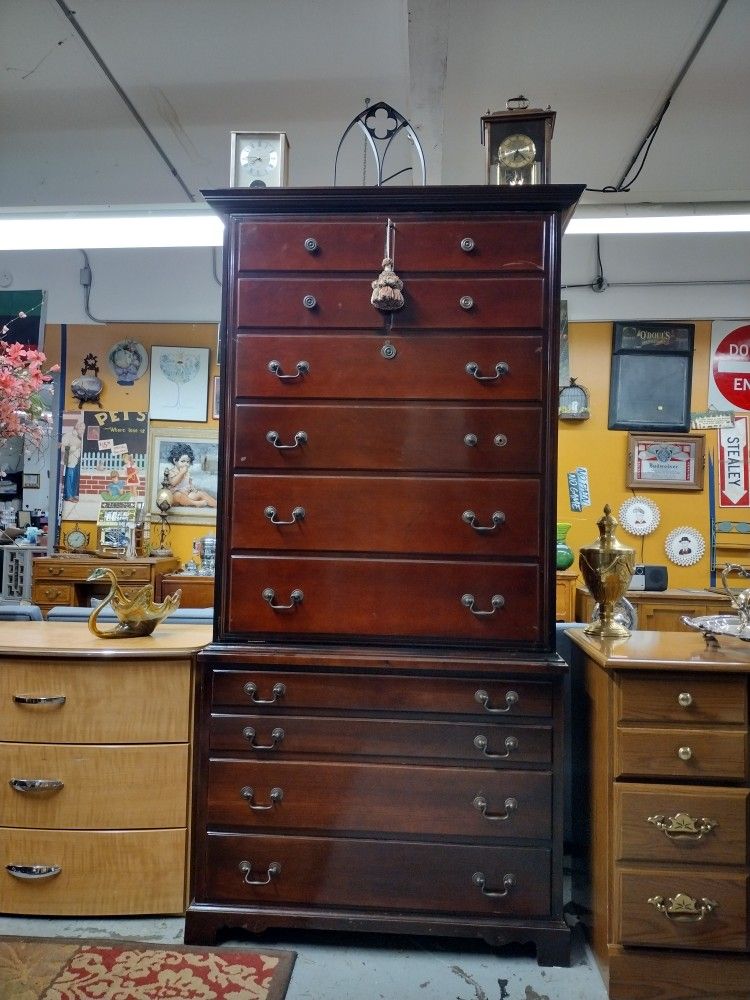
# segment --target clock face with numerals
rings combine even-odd
[[[287,164],[286,160],[287,142],[285,133],[232,133],[232,186],[241,187],[279,187],[286,185]]]
[[[89,536],[79,528],[77,522],[75,527],[64,536],[64,543],[67,548],[71,550],[80,550],[86,548],[89,540]]]

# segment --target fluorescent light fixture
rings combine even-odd
[[[206,206],[200,205],[191,208],[117,208],[7,211],[0,213],[0,251],[153,248],[178,247],[208,247],[221,246],[223,242],[223,221]]]
[[[646,205],[642,204],[613,206],[600,205],[592,206],[580,205],[566,228],[566,235],[603,234],[638,235],[719,233],[750,232],[750,204],[703,203],[663,205]]]

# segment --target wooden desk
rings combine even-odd
[[[709,649],[699,634],[635,631],[629,639],[600,641],[575,628],[569,638],[584,652],[583,674],[577,674],[581,690],[574,694],[573,728],[582,742],[583,772],[574,785],[574,811],[581,826],[579,841],[586,855],[574,862],[573,895],[612,1000],[707,998],[714,1000],[747,1000],[750,975],[748,900],[748,806],[750,802],[750,768],[747,757],[750,656],[746,643],[722,637],[719,649]]]
[[[181,590],[180,606],[184,608],[195,608],[214,607],[214,577],[194,574],[172,573],[162,575],[157,600],[163,601],[167,595],[172,594],[177,590]]]
[[[111,641],[93,637],[85,623],[0,622],[0,896],[5,913],[45,915],[111,915],[183,913],[186,905],[186,864],[189,836],[188,817],[194,653],[211,640],[211,626],[161,624],[150,637]],[[24,877],[23,867],[40,867]]]
[[[32,564],[33,576],[32,601],[38,605],[44,614],[56,605],[89,606],[92,597],[100,598],[105,596],[111,585],[106,581],[89,582],[87,578],[98,567],[105,567],[114,571],[123,590],[130,593],[149,583],[154,587],[154,593],[159,594],[161,576],[179,567],[179,560],[175,558],[153,557],[144,557],[113,559],[81,555],[59,555],[34,559]]]
[[[668,589],[662,592],[648,591],[627,591],[625,597],[635,606],[638,617],[638,629],[665,632],[690,632],[681,620],[683,615],[692,617],[726,612],[730,610],[728,598],[724,594],[700,589]],[[576,594],[575,621],[586,622],[590,621],[595,601],[586,587],[578,586]]]
[[[576,582],[579,574],[574,570],[556,571],[556,622],[575,622],[576,590]]]

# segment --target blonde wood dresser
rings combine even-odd
[[[115,915],[183,912],[186,904],[191,715],[194,653],[212,638],[209,625],[161,625],[150,638],[110,641],[94,638],[85,623],[0,623],[0,909],[7,913],[42,915]]]
[[[613,1000],[687,1000],[746,1000],[750,996],[748,810],[750,790],[748,763],[748,679],[750,675],[750,647],[736,639],[720,639],[720,648],[710,649],[698,633],[634,632],[629,639],[602,641],[590,638],[579,629],[568,633],[584,654],[584,672],[574,714],[575,733],[587,735],[586,779],[576,783],[580,801],[574,811],[583,827],[577,840],[589,844],[586,862],[574,875],[574,896],[590,934],[591,944]]]

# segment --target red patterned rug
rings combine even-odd
[[[5,1000],[283,1000],[289,984],[295,957],[294,952],[241,950],[236,947],[208,949],[139,942],[102,942],[88,943],[78,940],[10,938],[0,938],[0,999]]]

